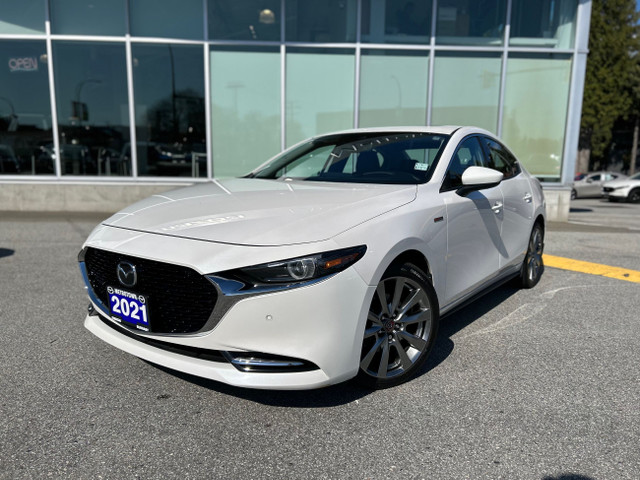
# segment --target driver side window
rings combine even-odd
[[[448,168],[443,182],[442,191],[453,190],[462,186],[462,175],[466,169],[472,166],[486,166],[481,146],[477,137],[469,137],[461,143],[452,158]]]

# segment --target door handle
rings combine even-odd
[[[526,203],[531,203],[532,201],[532,196],[531,194],[527,192],[524,196],[523,199]]]
[[[504,203],[497,201],[491,208],[495,214],[499,214],[500,213]]]

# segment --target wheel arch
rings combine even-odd
[[[404,263],[412,263],[423,271],[427,276],[430,282],[433,283],[433,275],[430,264],[425,255],[421,252],[414,249],[410,249],[399,254],[390,262],[385,271],[395,265],[400,265]]]

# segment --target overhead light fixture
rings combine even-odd
[[[275,15],[273,11],[269,9],[264,9],[260,11],[259,16],[259,22],[265,24],[274,24],[275,22]]]

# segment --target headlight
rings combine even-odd
[[[627,188],[630,186],[626,185],[621,185],[623,186],[616,186],[612,188],[616,189],[614,190]]]
[[[247,267],[216,274],[216,277],[232,280],[241,281],[244,285],[243,289],[267,286],[286,285],[293,285],[323,278],[334,274],[346,269],[360,259],[366,251],[366,246],[359,246],[350,248],[337,250],[311,255]]]

